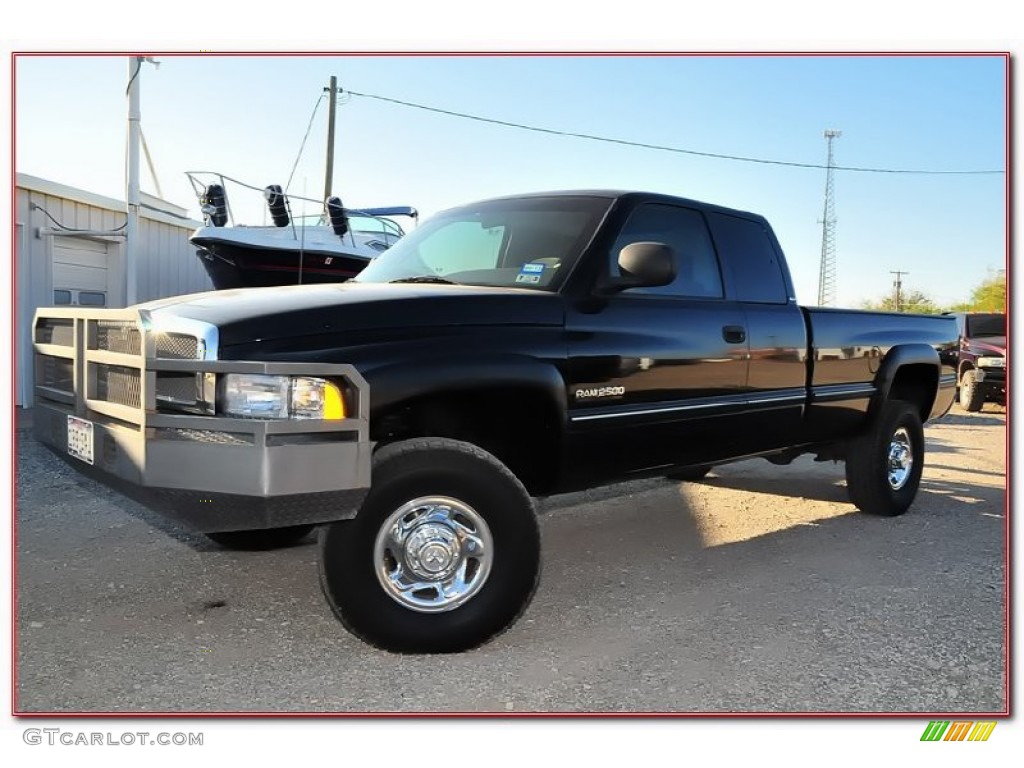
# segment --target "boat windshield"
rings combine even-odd
[[[612,202],[610,198],[575,196],[551,196],[492,200],[444,212],[433,217],[372,261],[354,280],[358,282],[434,282],[557,290],[592,237],[600,221]]]
[[[398,238],[404,236],[404,231],[398,223],[388,218],[376,216],[360,215],[357,211],[347,210],[350,231],[368,234],[374,234]],[[307,227],[330,226],[325,214],[316,215],[296,216],[293,221],[297,227]]]

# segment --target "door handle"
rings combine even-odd
[[[746,342],[746,329],[742,326],[731,325],[722,327],[722,332],[724,340],[728,343],[736,344]]]

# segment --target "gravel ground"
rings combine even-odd
[[[268,554],[227,552],[83,477],[23,433],[18,439],[16,708],[19,712],[410,711],[493,712],[1003,712],[1007,707],[1005,629],[1005,411],[991,404],[979,415],[955,410],[927,430],[928,458],[921,492],[910,512],[897,519],[878,519],[858,514],[846,500],[842,466],[803,458],[786,468],[755,460],[719,468],[701,485],[650,479],[541,502],[545,564],[541,587],[523,619],[497,640],[470,653],[438,657],[400,656],[374,650],[345,633],[319,594],[313,540]]]

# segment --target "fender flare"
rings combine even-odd
[[[884,357],[874,380],[876,390],[869,408],[869,414],[873,416],[889,398],[893,383],[900,369],[909,365],[925,365],[935,368],[937,388],[942,368],[938,353],[932,346],[922,343],[911,343],[891,347]],[[929,412],[933,403],[926,403],[927,408],[925,412]]]

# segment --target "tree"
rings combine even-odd
[[[995,274],[987,278],[973,290],[970,302],[972,311],[1006,312],[1006,270],[1000,270]]]
[[[902,292],[899,308],[897,310],[895,296],[891,295],[875,301],[867,301],[862,304],[862,308],[870,310],[892,312],[899,311],[904,313],[927,314],[938,314],[941,310],[930,298],[920,291],[912,290]]]
[[[949,307],[949,311],[956,312],[1006,312],[1006,270],[997,270],[975,287],[969,300]]]

